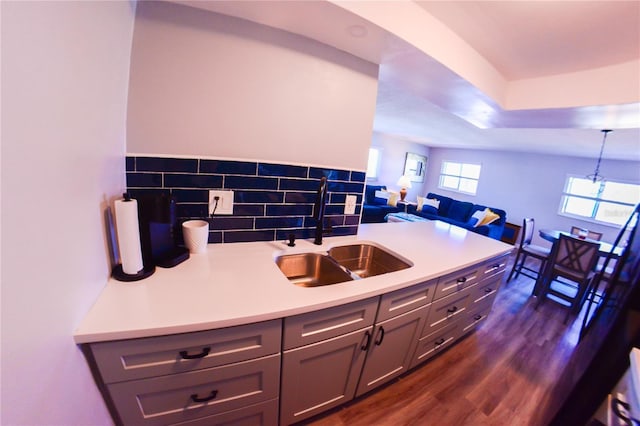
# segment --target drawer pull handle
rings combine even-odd
[[[493,291],[492,288],[486,288],[485,291],[485,293],[491,293]]]
[[[192,394],[190,397],[193,402],[197,403],[201,403],[210,401],[216,398],[218,390],[212,390],[209,396],[203,398],[199,398],[197,394]]]
[[[382,342],[384,338],[384,333],[385,335],[384,328],[382,327],[380,327],[378,334],[380,338],[375,341],[375,344],[379,346]]]
[[[443,338],[441,338],[435,342],[435,346],[441,346],[443,343],[444,345],[445,339]]]
[[[467,277],[462,277],[457,279],[457,283],[462,284],[466,282],[467,281]]]
[[[365,332],[366,340],[366,342],[359,348],[363,351],[367,351],[369,348],[370,343],[371,339],[371,333],[368,331]]]
[[[182,359],[197,359],[206,357],[209,353],[210,351],[210,347],[204,347],[200,353],[193,355],[189,355],[187,351],[180,351],[179,354],[180,355]]]
[[[448,309],[447,312],[448,314],[452,314],[456,312],[458,310],[457,306],[453,306],[453,307]]]

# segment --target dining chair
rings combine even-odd
[[[541,277],[549,257],[551,250],[548,248],[531,244],[532,239],[534,234],[535,222],[534,218],[523,218],[522,235],[513,266],[507,280],[508,283],[514,275],[516,279],[521,274],[538,281]],[[534,268],[525,264],[529,257],[536,259],[539,263],[538,268]]]
[[[554,246],[549,262],[548,273],[543,277],[542,290],[538,296],[538,301],[536,308],[547,298],[557,301],[561,304],[568,306],[569,310],[565,318],[565,324],[570,315],[578,315],[595,274],[594,269],[599,256],[600,244],[561,234],[559,239]]]
[[[595,232],[597,231],[586,230],[586,238],[597,241],[600,241],[603,235],[603,233]],[[579,236],[581,231],[585,228],[578,227],[576,226],[572,226],[570,232],[572,235]]]
[[[596,321],[600,313],[609,305],[614,305],[620,302],[630,290],[632,286],[640,281],[640,234],[637,230],[640,226],[640,204],[637,204],[634,210],[625,223],[620,229],[617,237],[592,283],[592,288],[588,293],[586,302],[587,306],[583,320],[580,335],[580,340],[584,337],[591,324]],[[620,248],[619,254],[615,253]],[[590,315],[593,307],[593,315]],[[604,288],[600,289],[603,283]]]

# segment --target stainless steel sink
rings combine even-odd
[[[353,279],[349,273],[342,268],[326,255],[319,253],[302,253],[279,256],[276,260],[276,264],[284,274],[293,284],[304,287],[311,287],[327,285],[348,281]]]
[[[276,258],[276,264],[287,278],[295,285],[306,287],[324,286],[393,272],[409,268],[411,264],[381,248],[371,244],[362,243],[333,247],[327,253],[321,252],[303,253],[282,255]]]
[[[348,245],[335,247],[330,249],[328,255],[341,265],[362,278],[374,276],[409,268],[411,265],[403,260],[381,248],[370,244],[360,244]]]

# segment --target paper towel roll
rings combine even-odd
[[[119,249],[123,272],[130,275],[138,274],[144,267],[142,257],[138,217],[138,208],[136,199],[130,199],[129,201],[123,200],[115,200],[115,211],[117,231],[117,236]]]

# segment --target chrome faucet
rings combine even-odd
[[[327,180],[324,175],[320,180],[320,185],[318,189],[315,206],[314,207],[314,218],[317,220],[316,224],[314,244],[318,245],[322,245],[322,239],[324,232],[324,219],[325,209],[327,201]]]

